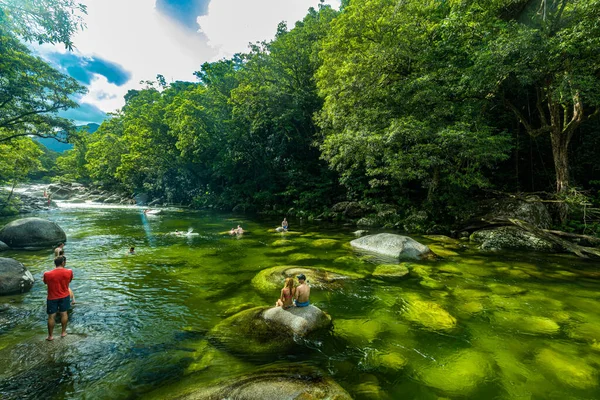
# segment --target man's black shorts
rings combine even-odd
[[[70,299],[70,295],[60,299],[51,300],[47,300],[47,314],[54,314],[57,312],[64,312],[68,311],[71,307]]]

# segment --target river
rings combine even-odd
[[[72,286],[77,302],[70,314],[68,339],[45,343],[46,328],[45,303],[46,289],[40,278],[52,266],[52,251],[9,251],[1,254],[24,262],[36,279],[33,289],[25,294],[0,298],[0,399],[127,399],[172,396],[219,379],[238,376],[268,365],[304,363],[319,368],[357,399],[437,399],[442,398],[531,399],[599,399],[600,333],[600,265],[571,256],[513,252],[485,253],[463,243],[414,236],[444,257],[436,261],[408,263],[410,274],[399,281],[377,279],[370,275],[382,260],[354,252],[347,244],[353,238],[352,227],[290,220],[291,235],[270,232],[281,220],[166,208],[160,216],[145,216],[139,208],[60,204],[61,208],[34,215],[55,221],[67,232],[66,256],[75,276]],[[252,281],[260,270],[281,265],[295,265],[346,272],[354,278],[325,291],[315,281],[310,300],[333,317],[334,329],[299,341],[293,351],[266,356],[231,354],[224,348],[213,348],[206,335],[220,322],[241,309],[274,303],[279,293],[258,291]],[[240,223],[248,233],[234,238],[223,233]],[[178,237],[167,233],[192,229],[199,235]],[[129,246],[135,246],[137,255],[126,256]],[[15,218],[2,218],[1,225]]]

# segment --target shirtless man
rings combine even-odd
[[[61,252],[62,250],[64,255],[64,243],[60,243],[54,250],[54,256],[55,258],[60,256],[61,254],[62,256]]]
[[[294,303],[296,307],[306,307],[309,305],[310,287],[306,283],[306,278],[304,274],[299,274],[297,278],[299,282],[299,286],[296,289],[294,296]]]
[[[55,322],[56,313],[59,312],[61,317],[61,324],[62,328],[61,337],[67,336],[66,330],[68,321],[68,316],[67,312],[70,308],[71,302],[71,293],[69,285],[73,278],[73,271],[65,268],[66,260],[64,256],[60,256],[54,259],[55,266],[54,270],[43,273],[43,281],[48,287],[47,305],[48,323],[48,336],[46,340],[50,341],[54,340],[53,333]]]

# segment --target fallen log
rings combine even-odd
[[[543,229],[536,227],[533,225],[524,221],[514,218],[508,218],[507,220],[514,225],[539,237],[556,244],[565,250],[573,253],[583,258],[589,258],[588,255],[600,258],[600,249],[581,246],[568,241],[559,237],[555,233],[550,233]]]

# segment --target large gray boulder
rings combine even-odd
[[[268,323],[276,328],[280,328],[299,336],[304,336],[314,331],[331,326],[331,317],[315,306],[310,305],[306,307],[293,307],[286,310],[281,307],[275,307],[267,310],[262,313],[262,318]]]
[[[534,195],[531,195],[524,198],[512,198],[492,199],[488,200],[482,204],[478,214],[477,221],[486,220],[484,221],[503,220],[513,218],[525,221],[537,227],[544,229],[549,229],[552,223],[552,219],[546,207],[539,197]]]
[[[385,233],[378,234],[365,236],[354,240],[350,242],[351,246],[357,249],[363,250],[398,259],[422,259],[436,256],[427,246],[420,243],[407,236]]]
[[[537,236],[530,232],[526,231],[514,226],[504,226],[491,229],[486,229],[474,232],[470,237],[471,242],[479,243],[482,250],[499,250],[506,249],[529,250],[544,252],[557,252],[561,250],[557,245]]]
[[[66,233],[54,222],[39,218],[23,218],[11,222],[3,227],[0,231],[0,241],[6,243],[10,248],[17,249],[34,250],[52,247],[61,242],[66,242]]]
[[[22,293],[29,291],[33,285],[34,281],[33,275],[26,269],[22,263],[10,258],[0,258],[0,295],[6,295]]]

